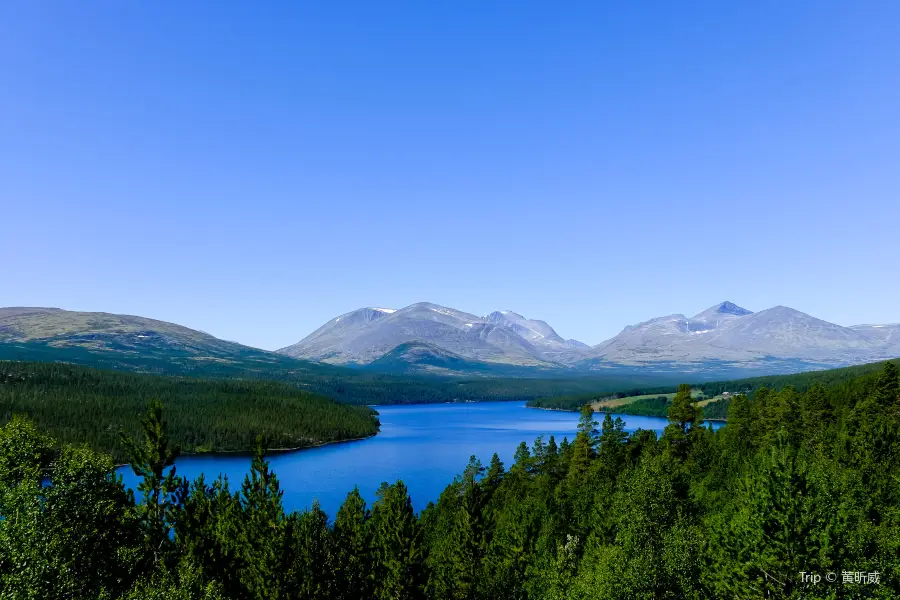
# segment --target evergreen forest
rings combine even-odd
[[[29,363],[0,361],[0,424],[9,421],[13,415],[23,415],[61,444],[85,444],[93,450],[110,454],[115,462],[124,462],[127,458],[119,433],[139,435],[141,417],[152,399],[165,399],[169,435],[172,442],[186,452],[253,451],[259,436],[265,448],[299,448],[375,435],[379,426],[376,413],[369,408],[338,403],[290,384],[255,380],[221,380],[136,374],[101,370],[60,363]]]
[[[83,444],[57,444],[37,421],[15,416],[0,431],[0,599],[244,600],[309,599],[405,600],[883,598],[900,598],[900,382],[897,366],[887,362],[879,371],[805,388],[756,389],[752,398],[740,394],[730,402],[727,425],[714,432],[707,427],[687,385],[680,386],[668,409],[668,425],[660,437],[649,431],[626,432],[622,420],[606,414],[601,424],[585,409],[574,440],[538,439],[518,447],[513,464],[502,465],[496,456],[485,465],[473,457],[435,502],[416,515],[403,482],[384,483],[371,507],[352,489],[336,516],[319,510],[285,513],[278,480],[268,466],[260,441],[250,471],[241,483],[224,479],[185,481],[171,465],[178,454],[169,404],[150,403],[137,432],[121,435],[121,446],[142,482],[135,497],[112,474],[113,458]]]

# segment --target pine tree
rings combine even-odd
[[[685,460],[690,452],[691,441],[697,428],[702,424],[702,415],[693,400],[690,385],[680,384],[668,412],[669,425],[667,425],[664,432],[670,452],[676,459]]]
[[[270,469],[269,464],[264,457],[261,440],[258,440],[250,471],[245,478],[241,491],[242,524],[245,541],[242,554],[241,581],[249,596],[258,600],[278,599],[281,592],[280,569],[285,550],[284,513],[282,503],[282,492],[276,476]]]
[[[186,492],[186,482],[176,475],[175,461],[181,452],[178,447],[170,444],[162,414],[163,404],[156,400],[151,402],[146,417],[140,421],[144,436],[143,443],[139,443],[125,434],[121,434],[121,441],[130,459],[130,465],[134,473],[143,478],[137,489],[144,494],[144,501],[138,508],[144,524],[146,540],[154,563],[158,564],[171,559],[173,547],[170,536],[176,512],[179,508],[181,498]]]
[[[210,485],[206,484],[203,475],[193,482],[178,514],[175,524],[175,540],[183,562],[196,568],[196,573],[192,571],[190,575],[200,580],[216,582],[228,596],[237,596],[245,592],[240,581],[242,558],[247,540],[244,525],[244,517],[239,495],[231,492],[228,478],[221,475]]]
[[[769,432],[769,438],[774,441],[775,434],[781,433],[787,437],[789,445],[797,445],[802,436],[801,398],[794,388],[789,386],[775,395],[773,406],[775,424],[775,429]]]
[[[754,450],[754,442],[751,403],[745,394],[739,394],[731,399],[727,415],[728,426],[722,430],[723,443],[720,450],[725,461],[730,465],[730,469],[722,474],[726,476],[736,474],[740,465],[751,458]]]
[[[505,471],[504,470],[504,466],[497,453],[493,453],[492,457],[483,482],[485,489],[492,493],[500,484]]]
[[[364,500],[356,487],[348,495],[337,514],[334,526],[336,583],[336,591],[335,595],[338,600],[364,600],[371,597],[373,584],[372,575],[371,536],[369,524],[369,514]]]
[[[900,400],[900,371],[896,365],[892,362],[888,361],[884,365],[883,369],[877,378],[876,383],[875,399],[882,407],[894,407]]]
[[[377,600],[409,600],[420,598],[423,582],[421,537],[418,525],[406,487],[401,480],[393,485],[382,484],[377,493],[377,499],[373,507],[371,516],[374,584],[373,597]]]
[[[592,406],[588,404],[581,407],[578,428],[578,433],[583,433],[588,439],[593,440],[598,435],[597,427],[598,423],[594,418],[594,412]]]
[[[337,594],[336,568],[337,556],[333,533],[328,524],[328,519],[316,500],[310,510],[289,515],[285,523],[285,547],[284,556],[289,559],[284,569],[287,572],[283,589],[299,600],[314,600],[324,598],[334,598]]]
[[[810,387],[804,396],[802,404],[802,419],[804,428],[809,436],[827,427],[833,420],[833,414],[823,385],[817,383]]]
[[[598,440],[598,461],[601,471],[611,478],[623,467],[626,450],[625,445],[629,435],[625,432],[625,423],[619,416],[614,419],[608,412],[604,418],[601,428],[601,433]]]

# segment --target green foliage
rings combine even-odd
[[[897,368],[900,359],[892,361],[860,365],[836,369],[738,379],[726,381],[703,382],[697,381],[692,387],[701,389],[701,395],[694,399],[714,398],[726,392],[731,395],[743,394],[753,397],[757,390],[765,388],[779,390],[791,386],[801,393],[815,385],[834,387],[847,382],[852,382],[865,376],[872,378],[884,368]],[[673,386],[648,385],[644,387],[612,388],[606,385],[585,393],[549,395],[528,400],[529,407],[577,411],[583,406],[600,400],[630,398],[637,396],[646,396],[624,405],[603,409],[609,412],[645,416],[666,417],[669,404],[664,395],[673,391]],[[707,418],[722,418],[727,414],[729,399],[712,402],[703,409]]]
[[[713,397],[725,392],[746,394],[752,397],[756,391],[763,388],[779,390],[789,387],[793,387],[799,392],[803,393],[811,387],[816,384],[834,388],[846,383],[857,386],[857,380],[874,377],[886,368],[897,368],[900,358],[892,361],[873,363],[842,368],[817,371],[811,371],[792,374],[757,377],[720,382],[710,382],[697,384],[706,396]]]
[[[347,582],[338,582],[337,576],[338,562],[338,550],[335,544],[335,535],[328,525],[328,517],[315,502],[310,510],[300,513],[293,513],[288,516],[286,527],[286,546],[289,550],[285,555],[292,558],[287,571],[285,589],[292,590],[294,597],[304,599],[331,598],[338,597],[338,590],[346,587]]]
[[[48,462],[49,444],[33,428],[17,418],[0,430],[0,599],[33,599],[94,598],[105,593],[115,596],[127,589],[144,552],[138,519],[132,497],[112,474],[113,466],[110,458],[79,447],[65,447]]]
[[[122,347],[113,344],[104,351],[68,346],[60,347],[40,342],[0,342],[0,383],[4,378],[4,367],[9,361],[69,364],[115,371],[204,379],[227,379],[247,382],[251,381],[282,382],[292,387],[347,403],[360,405],[502,400],[530,400],[543,397],[614,391],[636,386],[674,383],[672,376],[661,377],[641,370],[592,376],[573,376],[564,372],[548,372],[530,368],[500,367],[482,375],[462,377],[426,375],[397,375],[357,368],[336,366],[299,360],[275,353],[261,351],[228,343],[226,352],[202,357],[187,351],[176,351],[170,344],[157,351],[148,351],[147,345]]]
[[[423,564],[424,559],[420,528],[405,485],[401,481],[391,485],[383,483],[377,494],[377,500],[373,506],[371,520],[371,546],[373,574],[373,598],[379,600],[406,600],[420,597],[424,581]]]
[[[240,490],[232,492],[226,479],[179,484],[169,465],[175,452],[158,405],[151,405],[140,442],[129,441],[146,500],[139,506],[111,475],[112,461],[86,448],[60,448],[20,417],[0,429],[0,599],[39,598],[219,600],[339,599],[344,600],[556,600],[635,599],[898,598],[900,587],[900,375],[890,365],[879,372],[805,387],[760,388],[729,400],[727,426],[712,433],[687,386],[681,386],[669,406],[669,425],[659,440],[652,431],[625,432],[622,420],[606,413],[599,429],[590,410],[585,410],[574,442],[537,439],[531,447],[521,443],[508,470],[495,455],[486,469],[474,456],[434,503],[416,516],[404,483],[383,484],[370,512],[356,489],[349,494],[332,525],[318,506],[300,513],[284,514],[279,485],[259,447]],[[879,572],[880,585],[812,584],[799,573]]]
[[[0,486],[11,489],[47,475],[53,455],[53,440],[48,436],[40,432],[34,424],[21,416],[14,415],[11,420],[3,429],[4,435],[0,437]]]
[[[607,385],[603,389],[599,388],[588,393],[541,397],[529,400],[527,404],[531,407],[575,411],[579,411],[583,405],[607,399],[618,399],[649,395],[662,395],[673,391],[671,386],[641,388],[635,388],[627,390],[616,390]]]
[[[177,477],[174,463],[180,452],[179,448],[170,446],[162,413],[163,405],[158,401],[152,401],[147,416],[140,421],[144,434],[144,442],[138,442],[122,434],[122,443],[126,450],[131,468],[136,475],[142,478],[137,491],[144,493],[143,501],[137,508],[142,520],[146,538],[146,544],[152,551],[154,563],[163,560],[170,552],[170,532],[175,519],[176,494],[183,490],[185,483],[181,478]]]
[[[668,410],[669,425],[665,428],[664,434],[667,446],[677,459],[684,460],[690,456],[694,440],[702,423],[702,411],[696,407],[691,395],[691,386],[684,384],[679,386],[675,396]]]
[[[252,451],[260,434],[267,448],[293,448],[374,435],[378,429],[377,419],[369,408],[341,405],[287,384],[259,381],[211,380],[118,373],[62,364],[0,362],[0,423],[6,422],[15,414],[25,415],[41,429],[50,432],[60,443],[87,443],[96,450],[112,454],[116,462],[124,462],[128,452],[119,433],[123,431],[128,439],[143,436],[141,417],[152,400],[163,400],[166,406],[167,431],[173,442],[188,452],[215,451]]]
[[[192,568],[187,564],[183,564],[174,571],[161,570],[144,577],[140,580],[123,596],[121,600],[229,600],[221,591],[221,586],[215,582],[204,583],[199,569]]]
[[[279,587],[276,583],[276,575],[284,558],[281,551],[285,544],[285,516],[282,503],[282,493],[276,476],[270,471],[268,462],[264,460],[262,449],[259,445],[252,461],[250,470],[243,483],[241,493],[241,539],[244,543],[241,548],[242,568],[239,578],[248,597],[274,599],[279,597]]]
[[[335,585],[334,598],[340,600],[349,600],[355,598],[367,598],[371,596],[373,584],[372,562],[374,558],[370,552],[371,538],[370,515],[357,487],[348,495],[338,512],[334,525],[335,571]]]

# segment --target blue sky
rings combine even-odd
[[[332,316],[363,306],[400,307],[423,299],[480,314],[508,308],[553,324],[562,335],[597,344],[630,323],[673,312],[692,314],[726,298],[755,311],[781,303],[840,324],[900,321],[900,36],[900,4],[893,2],[320,2],[7,2],[0,5],[0,306],[33,305],[136,314],[172,321],[269,350],[297,341]]]

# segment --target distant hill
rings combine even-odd
[[[619,335],[594,347],[560,336],[548,323],[504,309],[482,317],[430,303],[419,303],[400,309],[364,308],[336,317],[299,342],[276,353],[249,347],[175,324],[138,316],[68,311],[55,308],[0,308],[0,359],[58,361],[151,373],[301,381],[321,392],[353,401],[378,402],[366,394],[386,385],[375,373],[397,377],[389,386],[429,387],[429,383],[411,383],[410,376],[550,378],[565,379],[588,376],[601,379],[706,381],[824,369],[878,361],[900,356],[900,324],[843,327],[782,306],[753,313],[730,302],[722,302],[692,317],[676,314],[625,327]],[[364,395],[359,387],[344,385],[352,381],[368,390]]]
[[[42,308],[0,308],[0,360],[60,362],[121,371],[213,379],[263,380],[286,382],[305,390],[352,404],[384,404],[500,400],[525,400],[544,395],[585,392],[599,387],[610,389],[653,382],[668,383],[671,379],[638,371],[595,375],[483,363],[462,359],[438,347],[425,344],[411,344],[392,349],[378,364],[352,368],[302,360],[218,339],[205,333],[162,321],[140,317],[102,313],[88,313]]]
[[[411,375],[466,376],[489,377],[495,378],[506,377],[513,377],[533,379],[543,377],[560,378],[561,372],[556,368],[549,368],[492,363],[469,360],[459,355],[446,350],[437,345],[421,342],[407,342],[397,346],[387,353],[360,368],[367,371]]]
[[[781,305],[755,313],[726,300],[690,317],[677,313],[625,327],[619,335],[593,347],[561,336],[545,321],[527,318],[511,310],[493,312],[483,317],[431,303],[417,303],[401,309],[364,308],[336,317],[299,342],[278,351],[284,355],[332,364],[359,365],[396,372],[458,374],[481,373],[500,375],[515,367],[562,375],[574,372],[684,374],[695,380],[775,373],[788,373],[858,364],[900,356],[900,325],[864,325],[844,328]]]
[[[827,322],[788,307],[780,306],[753,313],[730,302],[723,302],[690,318],[677,314],[654,319],[626,328],[617,336],[593,348],[590,357],[578,366],[594,370],[627,365],[654,368],[660,365],[689,372],[697,372],[713,361],[721,366],[766,372],[794,372],[865,363],[900,356],[900,336],[889,335],[898,325],[875,327],[876,331],[885,331],[883,335]]]
[[[26,353],[45,347],[50,355],[55,350],[77,356],[85,353],[109,360],[152,365],[157,360],[168,364],[164,371],[176,364],[179,370],[205,369],[205,365],[217,365],[224,369],[231,367],[247,370],[264,370],[270,366],[311,368],[315,366],[291,360],[281,355],[222,340],[206,333],[163,321],[143,317],[96,312],[69,311],[56,308],[0,308],[0,343],[5,346],[3,353],[7,358],[19,348]]]

